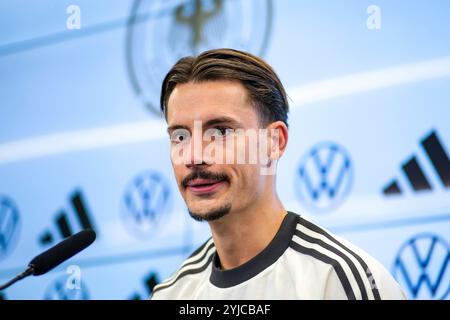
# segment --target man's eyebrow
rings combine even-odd
[[[224,116],[220,117],[219,117],[208,120],[201,125],[204,127],[211,127],[218,124],[227,124],[231,126],[237,127],[241,127],[242,125],[241,123],[233,118]],[[170,134],[173,131],[179,129],[184,129],[189,130],[189,127],[184,125],[175,124],[173,125],[172,125],[167,128],[167,132]]]
[[[169,134],[173,131],[179,129],[184,129],[188,130],[190,129],[186,126],[182,125],[172,125],[167,128],[167,131]]]
[[[210,127],[214,125],[221,124],[227,124],[232,126],[239,127],[243,125],[238,121],[235,119],[230,117],[222,116],[223,117],[219,117],[208,120],[203,124],[203,127]]]

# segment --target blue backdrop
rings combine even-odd
[[[99,236],[92,247],[46,275],[25,280],[0,294],[0,299],[147,299],[154,284],[169,276],[190,253],[209,236],[208,225],[190,220],[176,186],[169,160],[169,144],[164,122],[157,113],[160,84],[163,76],[178,58],[216,47],[230,47],[250,51],[263,57],[276,69],[286,88],[291,102],[289,146],[278,170],[278,191],[287,209],[300,213],[360,246],[382,262],[398,281],[411,299],[450,299],[450,269],[450,2],[440,1],[378,1],[214,0],[209,1],[123,0],[32,1],[1,0],[0,9],[0,283],[20,272],[33,256],[83,228],[94,228]]]

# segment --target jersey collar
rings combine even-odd
[[[246,281],[252,278],[277,261],[283,254],[289,246],[296,228],[298,215],[292,212],[288,212],[275,236],[266,248],[253,258],[247,262],[240,266],[229,270],[221,270],[219,267],[221,263],[216,251],[214,254],[212,266],[212,271],[210,277],[210,282],[214,285],[221,288],[226,288],[234,286]]]

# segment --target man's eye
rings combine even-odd
[[[171,141],[175,143],[180,143],[185,141],[189,139],[190,135],[189,131],[185,129],[177,129],[173,131],[171,135]]]
[[[230,128],[224,127],[217,127],[214,132],[214,136],[220,137],[224,137],[230,134],[232,130]]]

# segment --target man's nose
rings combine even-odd
[[[187,168],[191,168],[195,166],[203,166],[212,165],[213,161],[203,152],[207,146],[211,142],[203,141],[202,136],[193,136],[191,140],[189,141],[190,145],[189,144],[190,151],[187,155],[189,158],[185,161]]]

